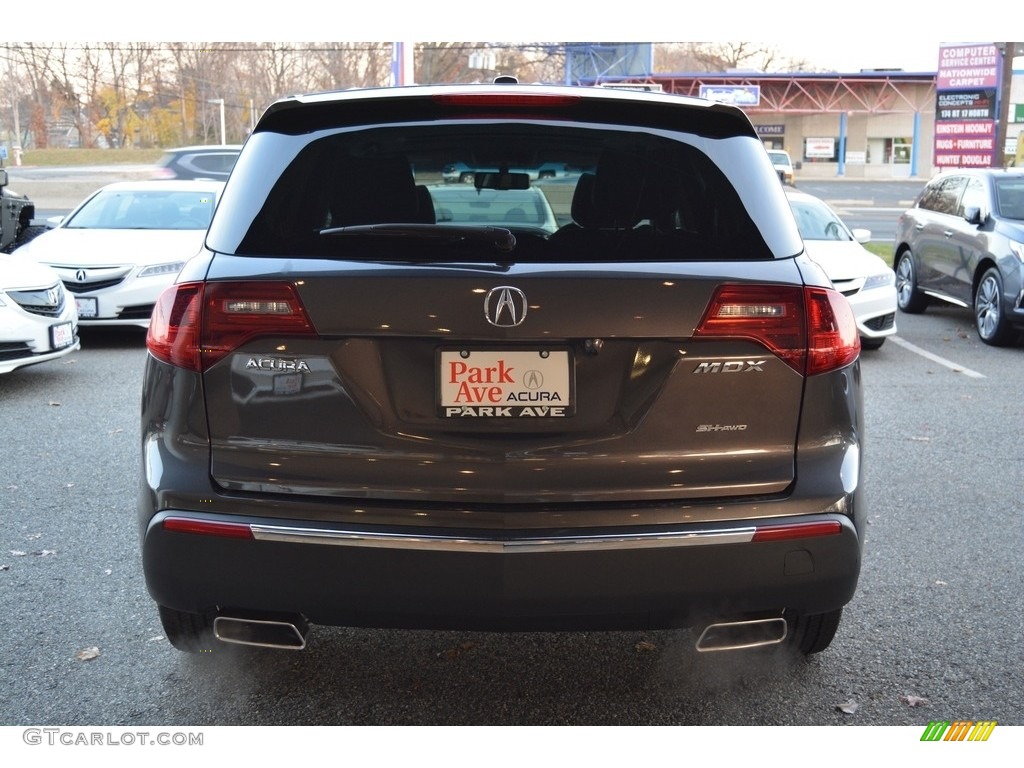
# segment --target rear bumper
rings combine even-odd
[[[314,624],[461,629],[510,629],[619,628],[685,626],[700,617],[775,613],[787,608],[808,614],[835,610],[852,599],[860,568],[861,545],[854,525],[844,513],[639,530],[475,535],[471,532],[437,535],[341,527],[284,520],[165,511],[153,517],[144,535],[143,553],[148,589],[158,603],[184,612],[249,611],[301,614]],[[241,538],[168,530],[164,521],[177,518],[208,525],[227,522]],[[757,540],[771,529],[777,534],[784,526],[811,534],[778,540]],[[820,523],[832,527],[826,536],[820,528],[792,528]]]

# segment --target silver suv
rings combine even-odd
[[[201,252],[187,264],[152,314],[142,405],[142,476],[139,517],[145,578],[171,643],[192,652],[221,641],[285,648],[303,648],[310,625],[427,628],[530,629],[692,627],[698,649],[709,651],[779,643],[804,655],[828,647],[858,582],[864,526],[860,344],[852,310],[805,251],[784,193],[750,122],[739,108],[670,95],[559,86],[496,84],[347,91],[283,99],[267,109],[235,164]],[[446,166],[492,169],[474,174],[480,218],[470,195],[457,219],[439,215],[431,191]],[[491,200],[536,186],[561,222],[554,232]],[[541,184],[523,170],[547,163],[580,172]]]

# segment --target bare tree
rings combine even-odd
[[[697,42],[668,44],[661,47],[659,62],[661,71],[699,71],[708,72],[751,71],[765,72],[778,71],[794,71],[806,69],[806,61],[785,57],[773,43],[738,41],[734,42]]]

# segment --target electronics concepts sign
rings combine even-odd
[[[940,47],[938,72],[936,82],[936,105],[934,165],[940,168],[990,167],[999,165],[996,149],[996,109],[1002,62],[1002,56],[994,43],[948,45]]]

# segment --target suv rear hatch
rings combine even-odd
[[[188,364],[203,372],[213,480],[225,490],[244,493],[453,505],[543,503],[554,527],[563,505],[766,497],[784,492],[792,482],[805,376],[857,357],[855,343],[835,330],[835,293],[805,286],[795,255],[802,249],[784,198],[754,133],[739,110],[659,96],[625,114],[613,94],[565,98],[540,90],[520,103],[494,90],[446,100],[428,94],[385,102],[286,104],[268,112],[239,159],[210,232],[206,281],[182,285],[159,304],[150,330],[168,341],[154,353],[193,355]],[[478,189],[540,187],[562,224],[554,235],[513,221],[441,224],[424,196],[445,167],[457,162],[494,171],[474,175]],[[555,162],[571,170],[567,177],[540,181],[516,170]],[[203,321],[187,344],[176,338],[183,310],[201,311]]]

